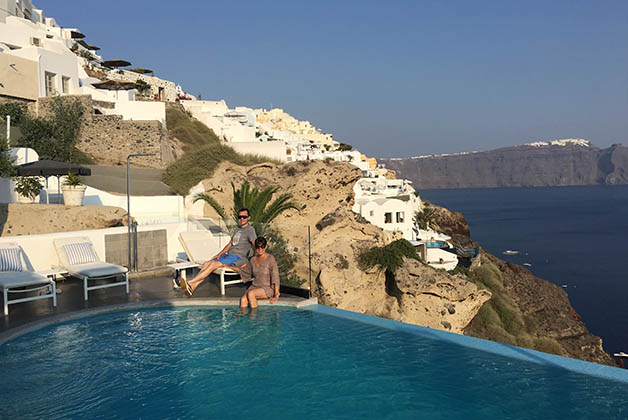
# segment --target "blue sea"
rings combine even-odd
[[[605,350],[611,353],[628,350],[628,269],[625,264],[628,257],[628,186],[588,186],[584,187],[563,187],[433,190],[420,191],[421,198],[450,209],[462,212],[470,226],[472,239],[490,252],[504,260],[525,266],[538,276],[564,288],[573,306],[592,333],[602,337]],[[503,255],[506,250],[519,251],[517,255]]]

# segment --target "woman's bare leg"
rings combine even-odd
[[[246,292],[241,296],[240,303],[240,308],[247,308],[249,303],[247,296],[248,291],[244,291]]]
[[[247,291],[246,295],[248,299],[251,308],[257,308],[258,304],[257,300],[260,299],[268,299],[268,297],[265,292],[264,289],[260,288],[252,288]]]

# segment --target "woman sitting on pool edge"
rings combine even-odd
[[[269,301],[272,305],[277,301],[280,295],[280,287],[278,267],[274,256],[266,252],[267,248],[267,240],[263,237],[259,237],[254,241],[255,253],[249,263],[242,267],[241,274],[243,280],[249,276],[254,276],[253,284],[245,291],[240,300],[240,307],[245,308],[249,306],[256,309],[258,305],[257,299],[270,299]]]

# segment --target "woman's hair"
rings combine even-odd
[[[267,242],[266,238],[262,237],[258,237],[257,239],[256,237],[254,244],[255,248],[266,248],[267,244]]]

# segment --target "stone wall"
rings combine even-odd
[[[91,95],[65,95],[60,98],[67,100],[78,100],[84,108],[84,114],[83,116],[85,121],[91,121],[93,113],[93,103]],[[40,118],[44,118],[49,117],[52,111],[51,105],[55,97],[41,97],[36,101],[35,115]]]
[[[126,70],[110,70],[107,76],[113,79],[135,82],[141,80],[147,83],[151,88],[151,95],[157,100],[171,102],[175,102],[177,98],[176,87],[175,83],[170,81],[158,78],[159,77],[150,76]],[[159,91],[161,87],[163,93],[161,98],[159,98]]]
[[[0,103],[6,103],[8,102],[13,103],[17,103],[20,105],[24,112],[34,115],[36,111],[36,107],[37,105],[36,101],[33,101],[21,98],[13,97],[12,96],[0,95]]]
[[[115,108],[115,104],[114,102],[95,100],[92,101],[94,107],[96,107],[108,109],[113,109]]]
[[[138,232],[138,270],[144,270],[165,266],[168,264],[167,241],[167,231],[165,229],[143,232]],[[128,265],[128,234],[113,234],[105,236],[105,260],[109,263],[126,266]]]
[[[143,153],[155,153],[150,157],[137,157],[132,160],[132,167],[163,168],[175,159],[174,154],[168,140],[168,133],[164,126],[158,121],[125,120],[119,115],[110,115],[94,114],[94,106],[109,108],[114,108],[114,103],[99,101],[93,101],[91,95],[68,95],[63,98],[79,100],[85,109],[84,116],[84,121],[79,140],[76,145],[77,149],[91,157],[97,164],[114,166],[125,165],[128,154]],[[29,114],[42,118],[48,117],[51,112],[52,97],[42,97],[35,102],[21,101],[10,98],[0,98],[0,102],[19,102]]]
[[[120,115],[93,115],[90,121],[86,121],[81,132],[81,138],[77,144],[77,148],[91,157],[99,164],[112,166],[125,165],[128,154],[138,153],[154,153],[156,156],[132,158],[133,166],[137,167],[160,168],[165,167],[170,161],[172,155],[168,156],[169,147],[162,147],[162,143],[167,143],[167,133],[159,121],[124,121]]]

